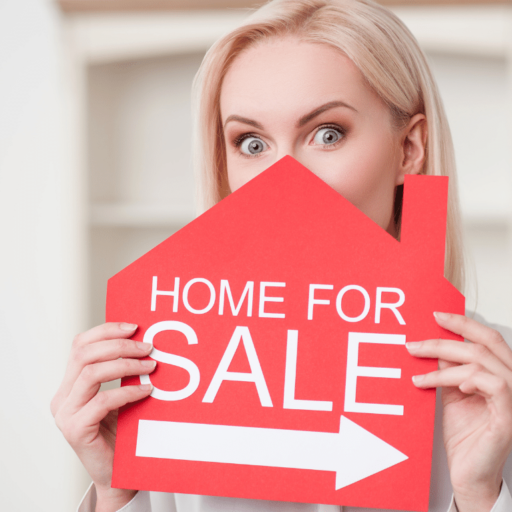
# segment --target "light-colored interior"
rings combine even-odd
[[[194,187],[190,162],[190,86],[193,75],[210,43],[245,17],[246,11],[91,14],[62,14],[51,1],[20,0],[2,5],[0,19],[0,103],[0,163],[2,228],[2,280],[0,309],[4,351],[2,427],[0,475],[2,480],[0,503],[1,510],[74,510],[89,481],[78,460],[56,428],[48,404],[62,378],[73,335],[103,321],[106,279],[194,218]],[[455,140],[468,251],[473,261],[475,286],[467,302],[490,321],[512,325],[512,8],[504,6],[440,7],[401,7],[396,9],[426,49],[442,93]]]

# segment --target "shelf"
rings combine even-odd
[[[402,6],[391,8],[401,18],[418,40],[423,49],[427,52],[446,53],[488,57],[506,58],[510,53],[512,46],[512,5],[488,5],[452,6],[448,5],[440,6]]]
[[[160,10],[195,9],[221,9],[239,7],[258,7],[263,2],[252,0],[58,0],[58,3],[63,11],[68,12],[115,11],[137,11]],[[466,4],[484,4],[487,0],[379,0],[379,3],[393,6],[399,4],[410,4],[422,6],[426,5],[447,4],[463,5]],[[510,3],[510,0],[493,0],[493,3],[500,4],[505,4]]]
[[[151,57],[205,51],[221,36],[239,25],[248,14],[248,10],[234,9],[227,11],[208,11],[156,12],[85,14],[69,15],[66,20],[76,52],[86,64],[96,64]]]
[[[77,53],[88,64],[111,62],[156,56],[205,51],[221,36],[239,25],[250,11],[244,8],[225,10],[153,11],[68,14],[66,20]],[[494,5],[397,5],[390,8],[406,23],[425,51],[431,52],[505,58],[510,54],[512,46],[512,4]]]
[[[192,208],[180,206],[135,204],[101,204],[96,203],[91,206],[90,213],[90,224],[95,227],[160,227],[164,226],[181,227],[192,221],[195,217],[195,213]]]
[[[463,224],[468,228],[491,228],[507,230],[512,230],[512,213],[502,212],[472,212],[464,213],[463,211],[462,216]]]
[[[64,12],[92,12],[107,11],[111,12],[134,11],[155,11],[193,9],[228,9],[244,7],[258,7],[262,3],[257,0],[58,0],[58,3]]]
[[[190,207],[181,206],[135,204],[126,204],[96,203],[91,206],[90,215],[90,222],[91,226],[132,227],[183,226],[195,219],[195,213]],[[462,215],[464,225],[471,227],[487,227],[512,228],[512,213],[500,212],[469,212]]]

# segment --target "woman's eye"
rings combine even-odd
[[[332,127],[321,128],[315,135],[314,140],[314,144],[325,145],[329,145],[333,144],[337,142],[341,139],[343,135],[341,131]]]
[[[264,151],[268,147],[266,143],[260,139],[256,137],[247,137],[241,142],[240,147],[241,152],[248,155],[255,155],[260,153]]]

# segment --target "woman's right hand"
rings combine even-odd
[[[106,323],[78,335],[74,340],[64,379],[51,403],[51,410],[57,425],[80,459],[93,481],[96,488],[97,498],[96,512],[109,512],[118,510],[132,499],[136,491],[111,488],[111,483],[118,408],[126,404],[146,397],[151,393],[151,384],[126,386],[106,391],[99,392],[102,383],[128,376],[149,374],[155,369],[156,361],[138,359],[149,355],[153,345],[127,339],[135,332],[137,325],[122,323]]]

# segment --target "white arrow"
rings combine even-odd
[[[139,420],[136,456],[194,461],[225,463],[327,471],[336,471],[336,489],[342,488],[386,469],[408,459],[407,456],[379,438],[345,417],[341,416],[339,434],[333,433],[247,427],[145,420]]]

